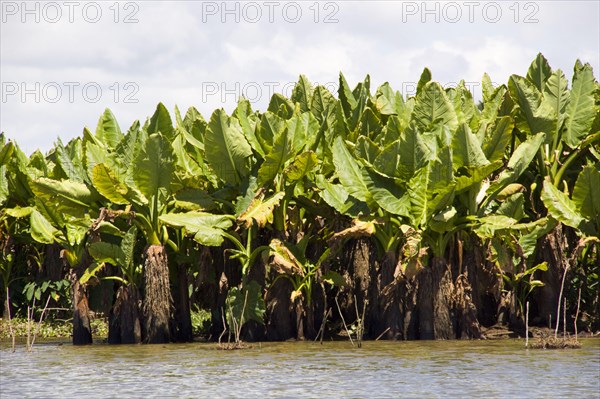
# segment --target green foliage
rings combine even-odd
[[[398,259],[403,276],[414,276],[430,256],[447,257],[447,247],[463,234],[477,235],[503,275],[506,285],[522,301],[540,283],[532,276],[542,265],[533,266],[537,242],[560,223],[573,230],[578,239],[587,239],[586,254],[600,231],[600,90],[590,65],[576,62],[571,83],[539,53],[524,76],[512,75],[506,85],[493,86],[490,77],[484,74],[482,104],[476,104],[464,81],[452,88],[443,88],[426,67],[419,80],[416,95],[408,98],[385,83],[372,91],[369,75],[352,89],[341,73],[337,97],[322,86],[314,86],[302,75],[289,98],[275,93],[265,112],[253,111],[249,101],[241,98],[231,116],[224,109],[215,110],[208,121],[192,106],[183,116],[177,107],[172,115],[162,103],[145,123],[135,121],[127,131],[121,129],[114,114],[108,108],[100,117],[94,133],[86,128],[81,136],[65,144],[58,140],[47,154],[36,152],[27,157],[15,143],[0,135],[0,234],[3,284],[8,288],[18,276],[26,286],[24,294],[32,299],[63,288],[37,281],[33,272],[14,260],[18,249],[41,253],[45,245],[60,245],[62,259],[77,269],[89,255],[95,260],[80,276],[80,282],[91,286],[97,278],[114,279],[126,284],[139,284],[142,247],[149,245],[168,246],[170,263],[190,261],[202,246],[220,247],[226,258],[240,261],[242,282],[228,292],[229,321],[263,320],[262,282],[250,281],[249,272],[262,254],[268,254],[270,269],[292,282],[294,298],[301,298],[310,306],[314,284],[343,285],[345,280],[329,268],[324,276],[320,268],[326,259],[336,268],[335,254],[349,238],[363,237],[376,242],[380,257],[387,253]],[[593,254],[575,257],[582,271],[596,273],[587,266],[598,257]]]
[[[254,320],[260,324],[264,324],[264,316],[266,309],[262,293],[262,289],[256,281],[250,281],[241,288],[233,287],[229,290],[226,302],[226,320],[231,329],[234,325],[238,325],[240,329],[247,321]]]

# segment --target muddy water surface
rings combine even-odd
[[[425,397],[442,398],[466,397],[497,398],[600,398],[600,339],[583,340],[583,349],[558,351],[525,350],[523,340],[489,341],[365,342],[362,349],[352,348],[349,342],[309,343],[264,343],[247,350],[229,351],[215,350],[215,344],[111,346],[102,344],[85,347],[74,347],[69,344],[45,343],[37,344],[32,353],[26,353],[22,346],[13,354],[4,341],[0,347],[0,398],[110,398],[191,397],[214,398],[228,397],[251,398],[304,398],[308,397],[389,398]]]

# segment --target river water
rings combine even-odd
[[[457,341],[365,342],[362,348],[353,348],[349,342],[326,342],[321,344],[309,342],[263,343],[244,350],[228,351],[216,350],[215,344],[198,343],[188,344],[111,346],[102,344],[84,347],[53,343],[36,344],[32,353],[27,353],[21,345],[14,354],[4,341],[0,347],[0,398],[146,398],[187,397],[218,398],[228,397],[247,398],[392,398],[600,398],[600,339],[583,339],[583,348],[574,350],[525,350],[523,340],[481,341]]]

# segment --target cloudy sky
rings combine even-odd
[[[553,68],[561,68],[570,79],[576,58],[593,65],[596,77],[600,68],[600,1],[466,1],[462,2],[410,1],[252,1],[248,2],[198,1],[28,1],[1,1],[0,68],[1,93],[0,128],[28,154],[37,149],[47,151],[59,135],[64,142],[82,133],[83,126],[95,127],[99,116],[107,106],[112,109],[124,130],[136,119],[143,120],[153,112],[157,103],[162,101],[171,110],[176,104],[183,111],[193,104],[208,118],[214,109],[223,107],[230,113],[242,93],[252,101],[257,109],[265,109],[273,91],[289,94],[299,74],[305,74],[310,80],[335,89],[338,75],[342,71],[352,87],[369,72],[373,87],[386,81],[405,94],[411,94],[425,65],[432,70],[434,79],[447,86],[464,78],[479,98],[481,77],[486,71],[496,83],[504,83],[512,73],[525,74],[528,66],[538,52],[545,54]]]

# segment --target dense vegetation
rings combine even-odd
[[[562,318],[564,302],[570,328],[579,303],[580,328],[599,329],[598,277],[600,270],[600,87],[589,64],[575,63],[571,84],[539,54],[524,77],[512,75],[506,85],[494,87],[486,74],[482,81],[482,101],[476,104],[463,81],[453,88],[442,88],[425,68],[414,96],[407,98],[384,83],[371,95],[369,76],[352,90],[341,74],[337,98],[322,86],[313,87],[302,75],[289,98],[275,93],[265,113],[254,111],[244,98],[230,116],[220,108],[206,121],[195,108],[172,114],[161,104],[145,123],[136,122],[124,133],[108,108],[101,117],[94,133],[84,128],[83,135],[64,145],[59,139],[48,153],[25,154],[2,134],[0,161],[0,240],[4,315],[24,314],[32,301],[58,308],[72,307],[74,344],[91,344],[90,309],[108,314],[110,343],[183,341],[192,339],[191,308],[211,311],[211,336],[216,340],[224,329],[247,340],[314,339],[319,333],[334,334],[341,330],[343,322],[364,329],[365,337],[396,339],[478,338],[484,328],[501,322],[517,330],[523,328],[525,303],[530,302],[529,324],[554,327]]]

